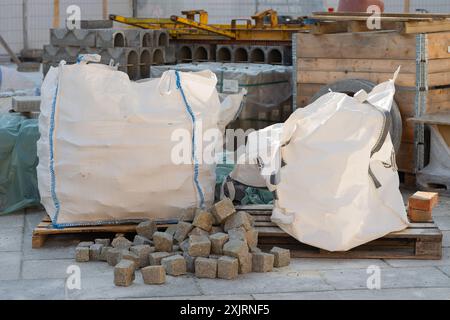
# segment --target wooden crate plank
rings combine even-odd
[[[297,58],[297,70],[312,71],[335,71],[346,72],[389,73],[392,75],[399,66],[401,66],[401,74],[416,74],[416,60],[392,59],[351,59],[343,58],[339,59],[331,58]]]
[[[317,35],[302,33],[297,34],[296,38],[297,58],[329,58],[334,59],[338,58],[353,59],[383,59],[416,60],[416,37],[413,35],[403,35],[396,32],[378,31],[379,32],[359,33],[346,33]]]
[[[448,49],[450,42],[450,32],[439,32],[437,33],[430,33],[426,34],[427,42],[427,56],[429,60],[436,59],[446,59],[450,58],[450,53]]]

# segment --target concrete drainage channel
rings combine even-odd
[[[169,51],[169,33],[165,30],[149,30],[131,29],[127,30],[107,29],[77,29],[73,30],[63,29],[50,29],[50,45],[44,46],[43,61],[43,71],[45,76],[51,66],[56,67],[61,60],[63,60],[70,64],[76,63],[79,54],[99,54],[101,57],[101,63],[108,64],[113,60],[120,70],[127,73],[132,80],[137,80],[149,77],[151,65],[159,65],[167,63],[175,63],[175,57],[171,58],[165,53]]]

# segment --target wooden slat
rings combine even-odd
[[[328,34],[317,36],[312,34],[300,33],[296,35],[297,43],[297,50],[296,54],[297,58],[325,58],[334,59],[338,58],[353,59],[383,59],[412,60],[416,60],[416,37],[413,35],[403,35],[396,32],[378,31],[380,32]]]

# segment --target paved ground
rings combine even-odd
[[[113,268],[102,262],[92,262],[79,265],[81,269],[81,290],[65,290],[66,272],[68,266],[76,264],[73,258],[78,239],[70,238],[55,240],[48,240],[44,249],[31,249],[31,234],[33,228],[40,220],[44,212],[25,212],[0,217],[0,299],[219,299],[223,300],[228,299],[450,299],[450,198],[441,197],[441,201],[434,214],[436,222],[444,232],[444,244],[443,259],[438,261],[376,260],[342,260],[294,259],[290,266],[267,274],[250,274],[241,276],[235,281],[200,279],[189,276],[177,277],[168,277],[167,284],[160,286],[144,286],[140,273],[136,273],[136,282],[129,288],[120,288],[113,286]],[[381,290],[368,290],[366,285],[368,276],[366,268],[372,265],[379,266],[381,273]]]

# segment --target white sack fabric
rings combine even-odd
[[[275,125],[259,132],[255,132],[251,140],[268,132],[275,134],[280,133],[278,139],[264,139],[275,151],[266,152],[266,157],[261,156],[263,150],[259,147],[258,163],[270,176],[274,163],[283,161],[277,174],[267,178],[267,184],[270,190],[274,190],[276,195],[272,219],[281,228],[301,242],[330,251],[345,251],[383,236],[389,233],[404,229],[408,226],[407,216],[400,191],[394,151],[388,129],[389,113],[395,91],[394,79],[376,86],[371,93],[359,92],[354,98],[342,93],[328,93],[307,107],[295,111],[282,127]],[[281,159],[277,161],[276,152],[277,147],[281,152]]]
[[[217,129],[220,122],[221,106],[216,88],[217,77],[211,72],[191,73],[165,72],[161,78],[137,83],[130,80],[126,74],[108,66],[82,63],[73,65],[62,65],[49,71],[42,86],[42,100],[39,126],[41,137],[38,143],[38,181],[41,200],[54,224],[62,227],[78,225],[117,223],[151,218],[165,220],[179,218],[185,209],[211,205],[214,199],[215,163],[203,163],[200,147],[203,133],[210,129]],[[181,141],[173,139],[172,134],[178,128],[188,132],[188,160],[196,160],[186,164],[178,164],[173,162],[172,151]],[[240,99],[226,100],[223,104],[237,103],[236,110],[244,94],[240,93]]]

